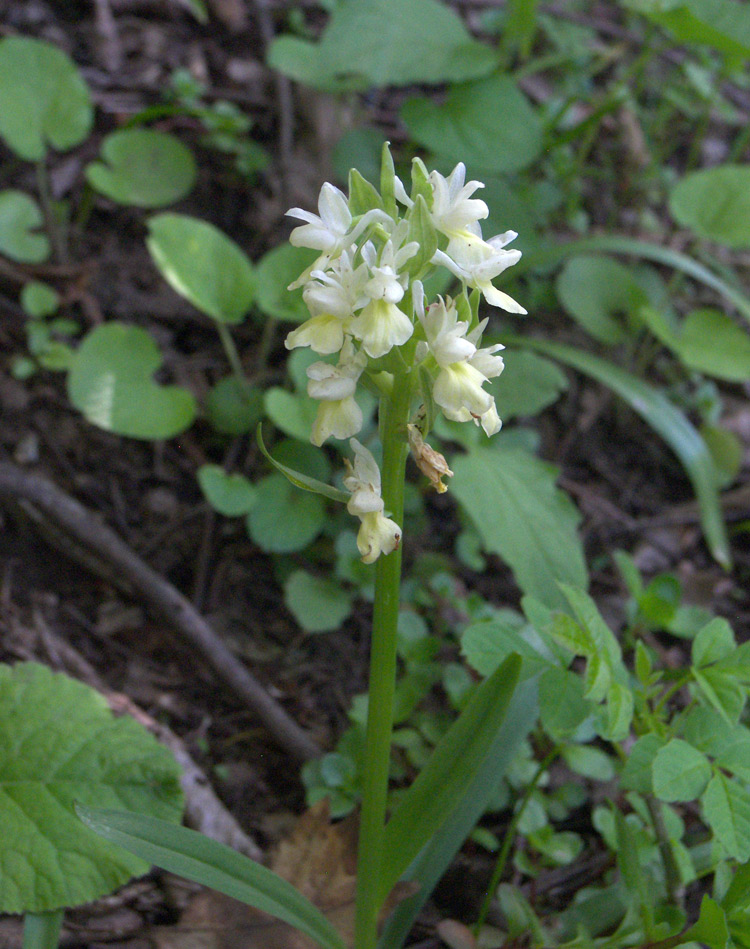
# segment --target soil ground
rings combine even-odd
[[[44,475],[110,526],[149,565],[188,597],[282,707],[326,749],[345,726],[350,697],[365,689],[369,607],[362,602],[339,632],[305,637],[286,610],[269,560],[250,541],[239,523],[212,515],[196,486],[195,468],[229,453],[241,471],[257,466],[257,450],[250,438],[217,449],[209,430],[198,425],[175,441],[154,445],[124,440],[92,428],[70,407],[60,376],[43,373],[22,384],[6,372],[11,357],[26,347],[16,270],[0,266],[0,449],[3,458]],[[278,133],[283,120],[278,83],[262,61],[266,42],[282,25],[287,5],[243,0],[212,0],[210,28],[195,24],[176,0],[0,1],[0,35],[23,34],[47,39],[74,57],[92,89],[97,109],[95,133],[84,146],[54,161],[51,180],[55,198],[79,198],[82,166],[96,155],[101,138],[143,108],[156,105],[173,70],[186,67],[208,86],[208,97],[230,100],[253,118],[253,136],[273,157],[269,168],[252,182],[234,173],[226,159],[198,145],[198,129],[185,117],[164,122],[194,144],[201,164],[198,186],[178,210],[214,221],[256,258],[289,235],[283,212],[290,206],[314,207],[318,188],[330,173],[330,131],[346,121],[346,111],[322,98],[316,104],[295,89],[293,146],[283,152]],[[70,540],[35,522],[23,505],[4,505],[0,563],[0,662],[34,659],[75,675],[91,668],[110,691],[126,695],[151,718],[169,726],[207,775],[220,799],[264,852],[281,839],[305,805],[297,765],[181,637],[138,596],[121,591],[105,561],[84,563]],[[647,575],[670,569],[680,576],[690,600],[730,617],[740,642],[750,637],[750,607],[745,590],[750,547],[741,535],[734,544],[735,572],[726,575],[705,550],[689,485],[680,467],[653,433],[632,416],[613,411],[611,398],[597,387],[573,380],[569,393],[539,421],[543,456],[562,468],[561,485],[573,495],[583,515],[582,529],[598,601],[616,617],[622,614],[623,591],[606,554],[617,548],[629,549]],[[30,268],[60,290],[70,311],[88,327],[113,317],[149,327],[157,337],[170,375],[200,394],[224,369],[224,356],[208,323],[167,288],[152,265],[144,245],[144,215],[98,200],[69,262]],[[196,894],[194,889],[155,872],[107,899],[68,914],[64,947],[247,946],[243,936],[211,933],[210,913],[191,928],[182,914]],[[489,858],[469,846],[440,889],[420,938],[434,940],[429,919],[461,915],[490,870]],[[493,602],[515,604],[519,594],[505,568],[495,560],[486,575],[464,578]],[[438,551],[457,528],[454,504],[440,497],[429,505],[431,527],[418,544]],[[5,152],[0,152],[0,187],[34,187]],[[261,340],[261,329],[250,321],[237,331],[238,346],[249,365]],[[742,401],[728,402],[730,420],[748,447],[750,414]],[[567,895],[582,883],[556,870],[536,886]],[[396,112],[382,96],[372,108],[398,142]],[[0,920],[0,947],[21,946],[17,919]],[[748,498],[741,487],[726,512],[730,522],[746,517]],[[596,852],[574,870],[595,879],[603,868]],[[270,345],[281,367],[283,335],[280,329]]]

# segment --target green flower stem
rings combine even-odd
[[[216,327],[219,335],[220,341],[231,367],[233,374],[242,388],[247,388],[249,384],[244,372],[240,358],[233,338],[226,324],[216,320]]]
[[[380,556],[376,564],[376,578],[371,655],[363,796],[358,851],[355,938],[355,949],[373,949],[377,940],[377,925],[380,908],[378,894],[386,813],[397,660],[397,629],[401,567],[401,547],[389,554]],[[383,447],[382,490],[386,515],[403,525],[405,461],[408,451],[406,432],[412,393],[412,376],[407,372],[395,377],[391,396],[381,400],[381,439]]]

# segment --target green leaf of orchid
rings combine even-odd
[[[349,494],[323,482],[295,470],[277,461],[269,452],[265,445],[262,435],[262,427],[260,424],[256,431],[256,437],[260,450],[274,468],[286,477],[294,486],[306,491],[346,504],[350,498]]]

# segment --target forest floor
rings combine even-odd
[[[123,439],[92,427],[70,406],[61,376],[46,372],[20,382],[6,371],[12,356],[25,350],[24,316],[18,304],[19,280],[32,274],[53,284],[86,328],[114,318],[149,327],[159,341],[170,377],[200,394],[225,362],[212,327],[161,280],[145,248],[144,214],[97,200],[70,261],[24,268],[0,264],[0,454],[30,475],[43,477],[86,508],[96,524],[107,524],[136,556],[183,594],[280,707],[323,749],[330,749],[345,725],[351,697],[365,690],[370,606],[362,600],[340,630],[320,636],[304,635],[287,610],[270,561],[248,538],[240,521],[226,521],[209,509],[196,484],[195,469],[218,456],[211,431],[200,422],[180,438],[153,444]],[[21,495],[3,504],[0,550],[0,661],[35,660],[93,683],[122,708],[123,695],[152,727],[166,726],[217,794],[210,808],[226,808],[241,826],[249,851],[266,855],[288,837],[305,806],[298,754],[263,727],[255,711],[231,690],[155,602],[107,559],[106,544],[93,555]],[[262,56],[279,23],[283,4],[212,0],[210,27],[200,26],[176,3],[165,0],[0,1],[0,35],[22,34],[46,39],[72,55],[92,89],[96,110],[95,134],[83,147],[56,159],[51,171],[52,193],[61,200],[80,185],[82,167],[96,155],[101,137],[141,110],[157,104],[173,70],[185,67],[208,86],[209,96],[231,101],[254,119],[252,135],[272,156],[271,165],[253,181],[238,176],[217,153],[199,149],[199,184],[178,210],[213,221],[255,258],[288,237],[287,207],[314,208],[320,183],[330,178],[330,143],[347,118],[344,105],[293,89],[291,107]],[[739,642],[750,638],[749,543],[740,537],[734,546],[734,572],[723,572],[706,551],[690,486],[677,461],[641,421],[612,409],[613,397],[592,383],[574,379],[567,394],[538,420],[542,456],[561,468],[560,484],[572,495],[583,515],[581,529],[598,603],[615,618],[623,613],[624,592],[607,554],[617,547],[629,550],[647,577],[667,570],[679,575],[688,601],[730,616]],[[156,872],[106,899],[67,914],[63,947],[213,947],[290,944],[197,894],[198,889]],[[470,845],[436,896],[420,938],[434,940],[429,921],[461,914],[491,870],[491,857]],[[517,605],[519,594],[507,569],[492,557],[489,570],[479,577],[456,565],[456,583],[475,586],[491,603]],[[236,330],[238,348],[249,366],[259,345],[271,346],[271,377],[283,378],[283,328],[261,344],[262,327],[250,320]],[[456,530],[453,502],[436,497],[427,506],[433,527],[418,543],[439,551],[442,538]],[[254,439],[245,436],[220,450],[245,472],[262,467]],[[738,398],[727,401],[729,422],[750,448],[750,409]],[[387,134],[398,143],[399,131],[394,102],[381,96],[374,107]],[[725,512],[730,523],[746,516],[750,495],[735,487]],[[0,187],[24,186],[18,166],[1,153]],[[20,946],[19,921],[0,918],[0,947]],[[189,138],[197,132],[189,117],[175,117],[161,127]],[[567,889],[564,868],[537,880],[537,888]],[[588,866],[571,868],[594,879],[602,869],[592,851]],[[292,146],[279,138],[292,122]]]

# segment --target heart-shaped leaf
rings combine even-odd
[[[249,480],[239,473],[227,474],[220,465],[206,464],[199,469],[197,475],[198,481],[204,495],[212,507],[221,514],[231,517],[247,514],[255,504],[256,498],[256,490]]]
[[[621,343],[629,334],[628,318],[633,318],[641,307],[648,302],[647,295],[635,279],[630,269],[610,258],[598,256],[580,256],[568,261],[556,281],[557,294],[565,310],[596,339],[607,344]]]
[[[90,132],[93,114],[89,90],[73,62],[60,50],[46,42],[26,37],[8,37],[0,41],[0,134],[12,150],[23,159],[36,162],[43,159],[49,145],[60,151],[68,150],[83,141]]]
[[[149,865],[83,828],[74,812],[74,802],[101,807],[118,807],[179,823],[182,807],[178,767],[170,753],[131,717],[114,718],[102,696],[85,685],[37,664],[28,663],[0,667],[0,811],[3,831],[0,840],[0,913],[46,912],[94,900],[148,870]]]
[[[198,309],[219,322],[235,324],[242,322],[252,303],[256,287],[254,269],[249,259],[235,243],[211,224],[189,216],[165,213],[151,218],[148,223],[150,233],[147,244],[155,263],[168,283]]]
[[[542,143],[542,128],[538,115],[510,77],[495,75],[488,78],[455,86],[450,89],[444,103],[438,104],[424,97],[408,99],[402,108],[401,116],[414,139],[437,154],[453,161],[464,161],[472,167],[494,172],[515,171],[529,166],[539,153]]]
[[[133,128],[115,132],[105,138],[101,148],[102,160],[88,165],[85,172],[88,182],[98,191],[117,203],[146,208],[164,207],[181,199],[191,191],[195,183],[197,172],[193,156],[189,149],[173,136],[153,130]]]
[[[195,416],[196,404],[191,392],[177,386],[161,386],[154,381],[153,375],[162,363],[162,357],[152,337],[143,329],[113,322],[98,327],[87,334],[76,354],[68,378],[68,393],[72,403],[94,425],[121,435],[143,439],[163,439],[172,437],[188,428]]]
[[[23,192],[16,190],[7,190],[0,193],[0,253],[16,261],[24,263],[40,263],[49,256],[49,243],[46,235],[34,232],[43,225],[43,216],[36,202]]]
[[[312,575],[303,570],[296,570],[288,577],[284,585],[284,602],[301,627],[308,633],[321,633],[338,629],[351,611],[351,595],[335,582],[329,579]]]
[[[345,3],[336,6],[320,42],[314,44],[291,36],[284,36],[272,42],[267,59],[270,66],[305,84],[326,89],[352,89],[464,80],[485,75],[497,65],[497,53],[485,45],[473,40],[459,16],[445,4],[432,0],[368,0],[368,3]]]

